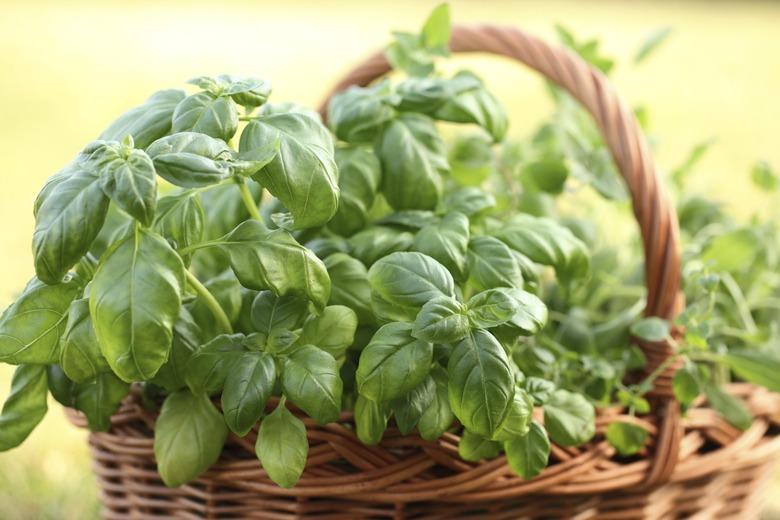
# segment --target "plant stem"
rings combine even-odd
[[[232,333],[233,331],[231,323],[223,309],[215,298],[210,292],[192,273],[185,269],[185,274],[188,282],[195,290],[209,308],[225,333]]]
[[[244,179],[239,176],[234,176],[235,181],[239,187],[241,194],[242,200],[251,217],[256,220],[263,222],[263,219],[255,202],[251,192]]]

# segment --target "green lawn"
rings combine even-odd
[[[154,90],[176,86],[192,76],[225,72],[266,77],[275,81],[274,99],[316,104],[331,82],[355,61],[386,41],[390,28],[416,28],[435,1],[330,2],[151,2],[50,2],[4,0],[0,28],[0,116],[0,155],[3,167],[0,194],[0,245],[4,272],[0,285],[0,305],[5,306],[32,275],[30,240],[33,224],[31,204],[41,184],[127,107],[139,103]],[[452,2],[456,21],[500,21],[552,38],[554,23],[564,23],[580,36],[601,36],[607,51],[622,61],[614,80],[629,104],[650,106],[656,154],[661,169],[670,169],[680,162],[693,144],[714,136],[718,143],[699,166],[692,182],[700,191],[722,199],[744,215],[767,203],[751,191],[743,178],[753,160],[763,157],[779,168],[780,67],[772,66],[780,52],[780,4],[765,2],[583,2],[484,0],[480,2]],[[96,515],[94,482],[90,473],[84,434],[68,424],[59,408],[53,405],[50,414],[23,447],[0,456],[0,519],[90,518]],[[506,61],[471,57],[458,62],[478,69],[510,109],[515,136],[527,132],[548,110],[539,79]],[[648,64],[636,69],[627,63],[645,35],[662,26],[673,26],[674,35]],[[0,399],[7,393],[11,369],[0,367]]]

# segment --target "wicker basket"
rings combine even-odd
[[[771,481],[780,449],[780,396],[749,385],[732,385],[729,390],[743,399],[757,418],[747,431],[738,431],[699,400],[683,418],[671,392],[672,366],[658,378],[652,394],[653,414],[637,419],[652,433],[649,444],[637,457],[619,458],[602,437],[605,426],[623,413],[616,408],[599,411],[595,440],[579,448],[552,447],[551,464],[540,476],[525,482],[511,472],[504,457],[479,463],[463,462],[457,455],[458,436],[449,432],[433,443],[414,435],[402,436],[391,427],[378,447],[363,446],[355,436],[350,413],[343,413],[338,422],[322,426],[304,417],[310,446],[309,459],[301,481],[292,489],[282,489],[269,480],[254,454],[256,428],[245,438],[230,437],[218,463],[194,482],[174,489],[165,487],[158,476],[153,451],[154,413],[144,409],[133,394],[113,418],[110,432],[90,434],[89,438],[106,518],[224,518],[289,519],[306,517],[322,519],[379,518],[479,518],[502,519],[535,518],[663,519],[670,518],[757,518],[765,485]],[[647,314],[672,319],[682,307],[676,214],[659,184],[647,146],[630,111],[624,107],[604,77],[568,51],[552,47],[515,29],[495,26],[455,27],[450,47],[456,52],[488,52],[520,61],[571,93],[593,116],[631,192],[634,211],[643,237],[648,293]],[[357,84],[366,85],[390,70],[381,52],[358,66],[332,92]],[[652,370],[672,353],[668,343],[641,344]],[[83,417],[70,409],[71,420],[84,427]]]

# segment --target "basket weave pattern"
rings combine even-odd
[[[253,452],[257,428],[244,438],[230,437],[219,462],[194,482],[175,489],[165,488],[157,474],[153,451],[154,413],[143,409],[133,394],[113,418],[110,432],[89,434],[106,519],[155,518],[318,519],[383,518],[465,518],[516,519],[521,518],[634,519],[701,518],[752,518],[759,514],[764,487],[771,479],[780,449],[780,396],[750,385],[732,385],[730,391],[742,398],[757,418],[747,431],[737,431],[700,400],[683,417],[670,389],[675,366],[671,364],[656,380],[650,396],[654,410],[647,417],[631,418],[617,408],[599,410],[596,438],[578,449],[553,446],[550,466],[535,478],[527,482],[513,475],[504,457],[478,463],[463,462],[457,455],[458,435],[449,432],[436,442],[401,435],[390,426],[380,446],[366,447],[356,439],[350,413],[344,413],[338,422],[322,426],[303,416],[310,445],[309,458],[302,478],[294,489],[280,489],[266,475]],[[455,26],[450,46],[454,52],[488,52],[521,62],[569,92],[591,113],[630,191],[634,212],[643,239],[647,293],[646,315],[673,319],[682,308],[677,218],[660,184],[647,145],[635,120],[603,76],[567,50],[552,47],[516,29],[496,26]],[[620,459],[602,437],[605,426],[615,419],[641,422],[651,433],[647,446],[636,457]],[[377,53],[351,71],[327,98],[351,85],[366,85],[390,71],[383,53]],[[639,344],[647,358],[650,371],[673,355],[670,344],[665,342]],[[84,418],[72,410],[68,412],[74,423],[84,426]],[[320,111],[326,117],[326,103]]]

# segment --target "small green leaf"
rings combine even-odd
[[[310,316],[304,324],[299,344],[312,344],[329,353],[337,360],[341,359],[349,346],[353,344],[358,323],[357,316],[353,310],[344,306],[327,306],[320,315]]]
[[[164,483],[169,487],[177,487],[192,480],[208,469],[218,460],[227,437],[228,429],[222,416],[205,394],[196,395],[186,391],[180,391],[168,396],[163,404],[160,414],[155,425],[154,452],[158,471]]]
[[[16,368],[11,384],[11,390],[3,406],[0,416],[0,452],[8,450],[20,445],[29,435],[43,418],[47,411],[47,396],[48,392],[46,367],[41,365],[21,365]]]
[[[228,142],[236,133],[238,126],[238,112],[236,104],[230,97],[218,96],[209,92],[199,92],[184,99],[178,103],[173,114],[172,129],[173,134],[190,131],[200,133]]]
[[[350,143],[373,143],[384,124],[394,118],[396,114],[395,107],[401,99],[394,93],[390,81],[384,81],[368,87],[353,86],[334,96],[330,101],[328,112],[328,118],[329,126],[338,139]]]
[[[146,151],[148,155],[152,160],[157,174],[173,184],[187,188],[203,187],[218,183],[233,174],[230,162],[232,154],[231,150],[224,141],[196,132],[182,132],[161,138],[150,145]]]
[[[470,217],[478,216],[490,209],[496,207],[496,200],[491,194],[486,193],[475,187],[464,187],[447,193],[442,200],[441,207],[444,212],[458,212]],[[474,237],[478,239],[483,237]],[[469,247],[472,246],[470,241]]]
[[[192,191],[176,195],[167,196],[159,199],[153,228],[159,234],[174,244],[177,249],[183,249],[200,243],[203,239],[206,219],[199,192]]]
[[[468,247],[468,266],[471,284],[478,290],[482,291],[498,287],[514,287],[519,289],[523,288],[523,274],[517,259],[508,246],[496,238],[488,236],[478,236],[472,238]]]
[[[278,297],[270,291],[261,291],[255,296],[251,309],[251,316],[252,324],[257,331],[269,334],[276,329],[287,329],[291,330],[299,328],[302,324],[308,312],[306,301],[294,296],[284,296]]]
[[[89,309],[89,302],[86,298],[72,301],[68,311],[68,321],[61,340],[60,364],[67,377],[77,383],[83,383],[93,380],[98,374],[111,370],[102,354],[95,334]]]
[[[751,179],[754,185],[763,191],[768,192],[774,192],[780,185],[780,180],[766,161],[758,161],[753,167],[751,171]]]
[[[405,251],[411,247],[415,237],[410,232],[381,225],[376,225],[365,229],[357,233],[348,239],[349,253],[365,265],[370,267],[375,262],[392,253]]]
[[[416,339],[412,335],[412,325],[407,323],[389,323],[378,330],[361,353],[356,375],[359,393],[374,401],[386,401],[398,398],[409,392],[422,382],[429,372],[433,354],[433,346],[428,342]]]
[[[205,393],[211,395],[222,390],[228,373],[234,370],[236,363],[244,352],[244,346],[245,336],[241,334],[222,334],[197,348],[192,354],[183,369],[185,382],[194,394]]]
[[[640,320],[631,325],[630,330],[631,334],[644,341],[657,342],[663,341],[669,337],[671,324],[667,321],[656,317],[648,317]]]
[[[634,63],[638,64],[642,62],[646,59],[670,36],[673,31],[671,27],[663,27],[652,32],[644,41],[638,50],[634,58]]]
[[[458,448],[459,456],[464,460],[475,462],[485,459],[491,459],[497,456],[501,450],[501,444],[497,442],[485,438],[468,430],[464,430]]]
[[[370,446],[378,444],[381,440],[386,429],[389,416],[385,404],[376,402],[369,399],[362,395],[358,395],[354,410],[354,417],[357,437],[362,443]]]
[[[740,429],[745,430],[749,428],[753,420],[753,416],[742,401],[718,387],[708,383],[704,388],[709,404],[731,424]]]
[[[484,86],[481,80],[472,73],[467,71],[460,71],[450,81],[455,84],[462,83],[464,87],[457,86],[453,88],[455,95],[449,98],[436,112],[434,116],[436,119],[460,123],[472,123],[478,125],[486,130],[496,142],[501,141],[507,133],[508,122],[505,110],[497,98],[490,93]]]
[[[338,182],[340,193],[337,211],[328,224],[329,229],[346,236],[351,235],[367,226],[369,219],[369,212],[374,202],[381,179],[381,172],[379,160],[371,148],[367,147],[342,147],[336,149],[335,158],[339,173]]]
[[[511,320],[520,310],[519,302],[514,297],[510,290],[502,288],[496,288],[481,292],[472,297],[467,303],[469,321],[472,327],[485,329],[499,326]]]
[[[481,185],[497,172],[495,155],[492,148],[493,144],[490,137],[482,133],[478,133],[457,139],[451,146],[448,156],[450,164],[452,177],[459,184],[470,188],[479,191],[476,187]],[[489,208],[496,205],[495,198],[492,202],[488,199],[479,201],[482,210],[487,203]]]
[[[449,6],[447,3],[443,3],[434,8],[424,24],[421,31],[420,37],[423,44],[426,48],[436,50],[443,49],[447,51],[451,34],[451,20]]]
[[[510,410],[515,392],[514,374],[504,349],[488,331],[476,330],[455,346],[450,357],[448,367],[450,404],[455,415],[468,430],[489,439],[497,432]]]
[[[180,90],[163,90],[155,93],[143,104],[127,111],[115,121],[100,135],[99,139],[109,141],[118,141],[129,135],[133,137],[136,147],[143,149],[159,138],[169,133],[172,123],[172,119],[175,108],[185,97],[185,93]]]
[[[174,326],[171,353],[166,363],[162,365],[160,369],[152,380],[154,384],[160,386],[169,392],[180,390],[186,386],[185,377],[186,365],[202,343],[203,334],[201,329],[187,308],[183,307]]]
[[[560,389],[552,393],[544,404],[544,421],[545,427],[553,441],[562,446],[577,446],[589,441],[595,433],[595,413],[593,405],[581,395]]]
[[[514,398],[509,411],[499,429],[492,439],[502,442],[525,436],[528,432],[532,421],[534,406],[532,398],[523,390],[519,388],[515,391]]]
[[[437,365],[431,371],[431,376],[436,386],[435,393],[431,402],[425,410],[419,420],[417,427],[421,437],[426,440],[432,441],[437,439],[446,431],[451,427],[454,420],[454,416],[450,407],[448,392],[448,380],[447,373],[444,369]]]
[[[695,366],[689,366],[687,365],[680,368],[675,374],[673,380],[673,391],[676,399],[685,407],[689,406],[700,394],[702,390],[696,372]]]
[[[765,387],[771,391],[776,392],[780,392],[780,356],[770,352],[750,350],[731,350],[722,357],[723,362],[739,377],[745,380]]]
[[[435,259],[447,268],[457,280],[463,280],[467,274],[467,251],[469,240],[469,219],[461,213],[449,213],[440,220],[427,225],[420,230],[415,237],[412,248]]]
[[[394,400],[390,403],[396,423],[400,432],[405,435],[409,434],[417,425],[425,411],[431,404],[436,397],[436,383],[429,374],[420,384],[404,395]]]
[[[119,407],[122,401],[129,394],[130,386],[110,372],[105,372],[98,375],[94,381],[78,385],[75,389],[74,407],[86,415],[89,429],[93,431],[108,431],[111,425],[111,417]]]
[[[640,451],[644,445],[649,435],[648,431],[640,425],[626,422],[615,421],[609,424],[606,431],[605,436],[609,443],[617,450],[620,455],[625,456],[633,455]]]
[[[742,228],[715,237],[703,251],[700,258],[705,265],[710,264],[714,270],[736,272],[748,269],[753,266],[756,258],[762,246],[756,232],[749,228]]]
[[[268,354],[261,352],[246,352],[236,359],[232,369],[227,374],[221,398],[222,408],[226,423],[230,430],[243,438],[262,416],[267,401],[273,390],[276,379],[276,368],[273,358]]]
[[[371,292],[368,280],[368,271],[360,261],[343,253],[334,253],[325,258],[324,263],[328,271],[331,282],[331,293],[328,305],[341,305],[351,308],[357,315],[359,323],[363,325],[372,324],[375,320],[370,303]]]
[[[323,424],[329,423],[337,420],[340,415],[343,384],[339,374],[338,366],[334,358],[328,353],[312,345],[304,345],[293,352],[285,361],[282,376],[282,387],[287,397],[308,415]]]
[[[525,480],[530,480],[543,471],[547,466],[551,447],[549,439],[543,426],[536,421],[532,421],[528,432],[525,436],[513,438],[504,443],[504,448],[509,465],[515,473]]]
[[[468,333],[470,329],[466,308],[463,304],[448,296],[438,296],[427,302],[420,311],[415,320],[412,335],[416,338],[433,343],[452,343],[463,339]]]
[[[529,292],[519,289],[511,288],[503,290],[512,296],[517,304],[517,310],[505,325],[511,329],[515,330],[527,335],[534,334],[540,330],[546,325],[548,317],[548,310],[546,306],[539,297]]]
[[[263,419],[259,431],[256,443],[256,454],[268,476],[278,485],[285,488],[291,488],[297,483],[305,467],[309,448],[305,424],[286,409],[284,403],[280,403],[274,412]]]

